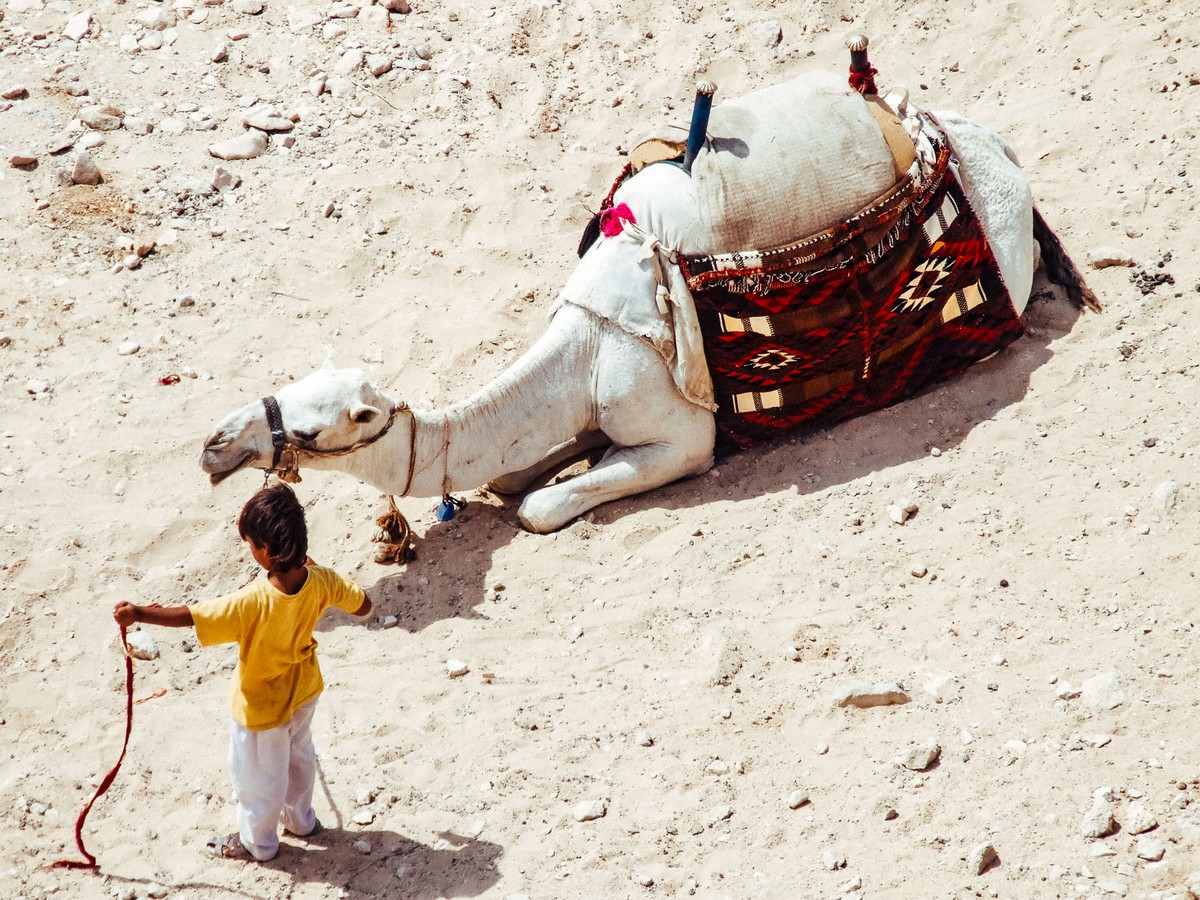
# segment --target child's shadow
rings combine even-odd
[[[424,900],[441,897],[475,897],[484,893],[499,881],[497,862],[502,853],[500,845],[447,832],[442,832],[431,846],[396,833],[380,829],[346,830],[330,826],[319,834],[307,839],[286,838],[277,857],[266,865],[288,871],[297,882],[325,883],[371,896],[403,897],[407,900]]]

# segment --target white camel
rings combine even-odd
[[[389,495],[434,497],[487,485],[500,493],[519,493],[583,454],[605,447],[601,460],[581,474],[528,492],[519,507],[520,522],[532,532],[552,532],[598,505],[705,472],[712,465],[716,424],[702,386],[682,384],[674,356],[615,315],[597,314],[597,309],[617,309],[624,300],[644,305],[675,280],[646,242],[686,254],[730,251],[704,219],[691,175],[678,165],[656,162],[624,182],[613,201],[630,206],[639,230],[600,239],[584,256],[553,313],[547,330],[510,368],[468,398],[439,409],[415,407],[386,395],[359,370],[326,367],[224,417],[205,444],[200,463],[215,484],[245,466],[290,471],[298,467],[343,470]],[[1050,277],[1063,284],[1077,302],[1086,291],[1056,238],[1033,208],[1031,188],[1003,139],[990,130],[953,113],[936,114],[958,157],[964,190],[980,220],[1018,315],[1028,302],[1040,246]],[[810,156],[844,153],[838,148],[882,145],[880,129],[860,98],[837,75],[802,76],[818,92],[835,105],[832,145],[801,149]],[[850,184],[841,172],[847,211],[886,190],[895,178],[887,146],[867,182]],[[798,236],[828,227],[829,222],[804,220],[800,195]],[[844,163],[844,154],[824,168],[831,173]]]

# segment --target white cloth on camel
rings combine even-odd
[[[551,311],[552,316],[564,301],[588,310],[630,334],[648,341],[661,355],[671,371],[673,381],[685,399],[713,412],[716,408],[693,299],[675,259],[675,252],[691,252],[696,245],[696,230],[705,231],[698,218],[692,180],[681,168],[668,162],[651,165],[623,184],[614,197],[614,205],[627,204],[637,224],[624,223],[622,234],[600,238],[585,255],[568,280]]]

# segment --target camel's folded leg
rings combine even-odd
[[[519,507],[518,515],[523,525],[532,532],[546,533],[556,530],[575,518],[602,503],[655,488],[675,480],[700,474],[712,467],[711,449],[707,454],[698,454],[679,444],[656,443],[617,449],[609,452],[604,459],[585,473],[530,493]]]
[[[585,432],[554,447],[538,462],[527,468],[498,477],[489,483],[488,488],[498,494],[505,495],[514,495],[523,492],[542,476],[562,468],[566,464],[582,457],[592,450],[610,443],[608,437],[599,430]]]

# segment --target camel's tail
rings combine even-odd
[[[1036,207],[1033,211],[1034,221],[1033,234],[1041,249],[1041,258],[1049,279],[1063,288],[1071,301],[1081,308],[1087,308],[1099,313],[1102,308],[1100,301],[1086,284],[1082,276],[1057,236],[1050,228]]]

